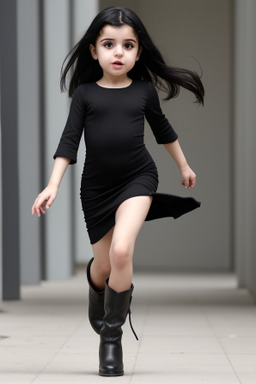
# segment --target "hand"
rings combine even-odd
[[[58,186],[48,185],[38,196],[35,201],[32,207],[32,215],[36,214],[39,218],[41,215],[41,213],[45,214],[45,209],[49,209],[54,201],[57,195],[58,191]]]
[[[191,168],[188,165],[181,169],[180,168],[180,172],[183,179],[181,182],[181,184],[185,186],[185,188],[190,189],[194,187],[196,183],[196,175]]]

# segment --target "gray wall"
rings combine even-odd
[[[145,223],[137,241],[135,253],[135,266],[142,268],[218,270],[225,271],[232,270],[234,263],[231,254],[235,255],[235,266],[241,286],[247,287],[256,295],[255,276],[256,270],[255,215],[256,211],[254,198],[256,182],[254,174],[255,154],[255,75],[256,55],[254,42],[256,7],[254,0],[242,1],[221,0],[165,1],[158,2],[141,0],[116,2],[133,8],[141,17],[166,58],[176,65],[199,70],[193,56],[200,62],[203,70],[203,79],[206,89],[206,104],[204,108],[193,105],[193,96],[183,90],[179,98],[163,104],[163,110],[179,134],[180,140],[189,162],[198,174],[198,186],[190,193],[203,202],[200,209],[177,220],[166,219]],[[46,279],[63,278],[72,274],[74,261],[81,262],[88,260],[92,254],[81,210],[79,198],[80,178],[85,152],[81,142],[78,165],[69,170],[61,186],[58,199],[44,221],[30,217],[31,204],[43,185],[47,183],[53,164],[52,155],[56,147],[69,110],[69,100],[59,90],[59,70],[67,50],[81,35],[96,12],[97,5],[95,1],[26,0],[19,2],[12,0],[1,0],[1,104],[3,180],[3,265],[5,298],[19,298],[20,275],[23,284],[39,283],[43,275]],[[146,126],[146,143],[158,166],[160,177],[159,191],[187,195],[186,191],[180,186],[180,177],[170,157],[163,147],[156,144],[149,126]],[[233,3],[235,7],[235,56],[232,51],[233,41]],[[115,3],[106,0],[100,4],[104,7]],[[232,90],[235,91],[234,112],[232,108]],[[45,234],[41,230],[40,221],[45,227]],[[234,71],[234,90],[232,86],[233,67]],[[28,60],[27,46],[31,48]],[[233,132],[232,119],[236,125]]]
[[[1,117],[1,76],[0,77],[0,212],[2,212],[2,136]],[[3,259],[2,236],[2,214],[0,214],[0,310],[1,312],[2,304],[2,266]],[[1,74],[1,70],[0,73]]]
[[[19,195],[20,223],[20,250],[21,266],[20,275],[22,284],[35,284],[40,282],[41,278],[41,270],[40,221],[35,218],[31,218],[31,211],[29,207],[39,192],[41,186],[40,163],[41,154],[40,133],[40,91],[39,42],[39,1],[24,0],[17,2],[18,54],[18,131],[19,160],[18,167],[20,177],[19,179],[20,191]]]
[[[74,197],[75,221],[74,234],[75,256],[75,261],[78,263],[83,263],[89,260],[93,255],[92,248],[89,241],[82,211],[80,199],[78,197],[80,194],[80,187],[82,170],[86,152],[83,138],[82,137],[77,157],[78,161],[74,169]],[[85,32],[92,20],[98,12],[98,1],[85,2],[84,0],[77,0],[74,4],[73,27],[73,45],[77,43]]]
[[[45,88],[46,150],[45,154],[46,164],[46,175],[45,182],[49,179],[53,164],[52,156],[55,151],[68,115],[70,101],[66,94],[60,94],[59,87],[59,76],[61,65],[67,53],[82,36],[97,12],[98,4],[96,0],[86,1],[78,0],[74,1],[48,0],[44,2],[45,9],[44,22],[45,28]],[[47,278],[62,278],[71,274],[73,270],[73,263],[88,260],[92,255],[92,251],[87,234],[80,203],[80,181],[85,154],[84,144],[82,138],[79,152],[77,165],[69,167],[61,184],[58,197],[53,206],[47,213],[46,222]]]
[[[145,223],[139,235],[135,250],[135,266],[143,268],[154,268],[178,270],[216,270],[227,271],[233,268],[231,249],[232,217],[231,213],[232,193],[231,179],[232,171],[232,59],[232,19],[233,9],[231,0],[192,0],[171,0],[165,1],[140,0],[136,1],[101,1],[101,8],[113,4],[131,7],[141,18],[156,44],[161,50],[167,61],[174,65],[191,69],[201,72],[196,60],[200,63],[203,73],[202,79],[206,90],[205,107],[197,107],[193,102],[193,95],[183,90],[177,99],[162,104],[164,111],[179,135],[180,142],[191,166],[197,174],[197,185],[193,191],[186,191],[180,185],[180,177],[169,155],[163,146],[158,146],[148,126],[146,130],[146,144],[157,164],[160,178],[159,191],[186,196],[192,195],[203,203],[200,209],[175,221],[168,218]]]
[[[62,62],[74,42],[74,37],[81,33],[83,23],[83,32],[97,11],[97,1],[65,0],[42,1],[38,0],[1,0],[1,75],[3,79],[1,86],[1,96],[3,139],[3,145],[1,146],[4,171],[1,178],[3,186],[3,227],[1,233],[3,237],[3,259],[2,263],[4,279],[2,286],[5,299],[18,299],[20,284],[38,284],[43,279],[65,278],[72,274],[78,248],[74,249],[74,237],[78,233],[74,231],[76,216],[74,206],[73,182],[75,168],[68,170],[61,187],[58,198],[46,217],[31,217],[31,206],[38,193],[47,185],[54,162],[52,156],[55,151],[69,111],[69,102],[67,94],[61,94],[59,87],[59,79]],[[80,239],[80,254],[91,253],[91,248],[87,249]],[[86,228],[80,216],[80,232],[86,240]],[[76,196],[79,201],[79,192]]]
[[[255,106],[256,94],[256,79],[255,75],[256,61],[256,50],[255,39],[250,38],[256,35],[256,27],[255,23],[256,13],[256,2],[253,0],[248,0],[245,2],[241,0],[235,0],[235,28],[236,32],[235,49],[235,78],[234,121],[235,125],[234,146],[235,159],[234,180],[234,189],[235,193],[234,204],[234,245],[236,265],[240,286],[247,287],[256,295],[256,239],[255,235],[256,221],[256,204],[255,200],[256,192],[256,175],[255,171],[256,157],[255,145],[256,141],[256,110]]]
[[[2,142],[2,197],[3,201],[2,208],[2,219],[3,261],[2,265],[3,289],[3,299],[15,299],[19,298],[20,292],[20,246],[19,205],[19,186],[18,163],[18,94],[17,57],[17,9],[15,0],[0,2],[0,59],[1,81],[1,110]]]
[[[66,116],[66,112],[68,108],[68,95],[60,92],[59,84],[60,70],[63,61],[67,53],[70,49],[70,9],[68,0],[44,0],[44,75],[45,97],[44,101],[45,111],[45,154],[44,158],[45,164],[45,186],[47,185],[53,166],[53,155],[56,150],[60,135],[65,123]],[[71,198],[71,169],[69,168],[66,173],[65,177],[59,190],[58,196],[52,207],[45,216],[46,224],[46,277],[50,279],[68,277],[72,272],[72,246],[71,229],[73,225]]]

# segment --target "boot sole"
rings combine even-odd
[[[118,372],[107,372],[99,371],[99,375],[102,376],[109,377],[120,376],[124,375],[124,371]]]

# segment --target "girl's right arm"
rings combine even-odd
[[[39,218],[41,215],[41,213],[45,214],[45,208],[48,209],[50,208],[57,195],[59,186],[64,175],[70,162],[70,159],[63,157],[56,157],[54,164],[53,170],[47,187],[39,194],[34,203],[32,207],[32,215],[36,214]]]

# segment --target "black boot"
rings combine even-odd
[[[100,357],[99,375],[104,376],[120,376],[124,374],[123,360],[123,356],[121,340],[123,332],[121,328],[125,321],[128,313],[131,314],[130,307],[132,297],[132,293],[134,288],[132,284],[130,289],[122,292],[117,292],[108,285],[108,278],[105,285],[105,298],[104,302],[105,314],[103,320],[103,325],[100,332],[100,340],[99,359]],[[132,330],[138,341],[137,336],[134,331],[131,322],[131,318],[129,317]]]
[[[90,273],[90,268],[94,258],[92,258],[89,262],[87,266],[87,277],[89,285],[89,303],[88,314],[90,323],[92,327],[97,334],[100,334],[100,331],[103,323],[104,309],[104,296],[105,290],[97,290],[95,286],[93,284],[91,280]]]

